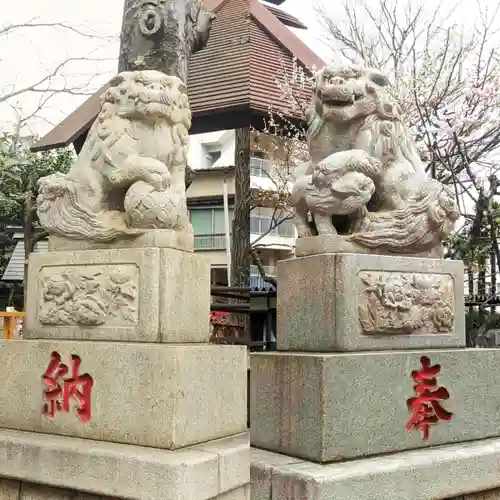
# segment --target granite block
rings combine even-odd
[[[191,447],[190,449],[203,451],[217,454],[219,458],[219,486],[221,491],[226,491],[237,490],[241,485],[250,483],[250,450],[249,433],[247,432],[231,439],[231,448],[228,448],[225,440],[212,441]],[[239,499],[238,494],[242,495],[237,492],[233,494]]]
[[[252,500],[289,500],[293,499],[308,500],[426,500],[449,499],[463,494],[467,500],[472,492],[482,492],[500,486],[500,438],[490,439],[397,453],[390,455],[325,465],[304,461],[280,465],[273,465],[277,457],[282,461],[287,460],[283,455],[252,449]],[[263,478],[268,468],[272,471],[268,496],[253,497],[255,483],[254,478],[258,476],[258,470]]]
[[[21,487],[19,500],[75,500],[76,492],[69,490],[42,485],[29,483],[22,483]]]
[[[497,489],[485,491],[477,493],[470,494],[463,497],[463,500],[500,500],[500,489],[497,488]]]
[[[20,481],[13,480],[0,477],[0,500],[19,500],[21,484]]]
[[[226,446],[226,452],[213,453],[190,448],[174,451],[170,451],[127,445],[9,430],[0,430],[0,477],[8,476],[17,480],[12,484],[27,483],[39,483],[47,486],[23,485],[28,491],[43,492],[49,487],[62,489],[52,491],[57,493],[71,490],[78,500],[92,500],[97,496],[136,500],[206,500],[210,499],[247,500],[240,494],[249,488],[244,482],[228,492],[223,490],[219,480],[219,462],[222,456],[232,456],[241,461],[232,448],[236,447],[247,458],[249,449],[241,450],[241,436],[225,439],[218,443],[219,450]],[[60,500],[57,495],[49,498]],[[3,484],[0,480],[0,493]]]
[[[497,388],[500,384],[500,349],[450,349],[327,354],[297,353],[277,353],[255,354],[251,355],[251,444],[257,447],[323,463],[379,454],[500,436],[500,395]],[[430,425],[428,440],[421,430],[414,429],[410,422],[413,413],[408,406],[409,400],[415,396],[413,371],[420,371],[427,357],[431,366],[441,365],[436,378],[436,389],[441,387],[439,394],[447,391],[449,398],[438,401],[446,411],[453,414],[450,421],[442,420]]]
[[[273,472],[276,467],[303,462],[303,460],[293,457],[269,452],[255,448],[251,448],[251,466],[250,470],[251,482],[251,500],[270,500],[272,495],[272,478]]]
[[[247,431],[247,349],[242,346],[119,343],[36,340],[13,340],[0,343],[0,361],[3,382],[0,386],[0,427],[170,449],[175,449]],[[68,399],[68,411],[64,412],[64,393],[55,398],[54,415],[50,416],[52,405],[44,395],[56,377],[57,355],[68,368],[69,373],[56,381],[55,386],[79,391]],[[85,405],[82,414],[77,414],[78,397],[84,398],[90,379],[93,383],[90,392],[90,404]],[[73,366],[72,355],[80,358],[79,377],[75,384],[71,382]],[[43,382],[42,377],[54,358],[54,372]]]
[[[307,351],[323,352],[387,350],[441,347],[465,347],[464,287],[462,262],[408,257],[353,254],[324,254],[287,260],[279,262],[277,272],[280,291],[277,301],[277,350],[282,351]]]
[[[192,252],[194,248],[194,240],[192,230],[186,230],[182,231],[167,229],[153,229],[132,238],[119,239],[109,242],[102,242],[87,240],[80,240],[54,235],[49,236],[48,243],[49,251],[73,251],[103,249],[129,248],[169,248]]]
[[[32,254],[30,258],[28,281],[27,313],[24,338],[81,340],[181,343],[203,343],[209,341],[210,285],[210,266],[200,255],[175,249],[141,248],[135,249],[93,250],[66,252],[48,252]]]
[[[250,486],[249,484],[245,486],[217,496],[212,500],[250,500]]]
[[[295,245],[295,256],[302,257],[321,254],[368,254],[394,256],[399,256],[402,254],[392,253],[386,249],[376,248],[369,248],[363,245],[348,240],[348,236],[336,234],[324,234],[320,235],[297,238]],[[443,249],[438,246],[433,249],[412,253],[412,256],[420,258],[443,258]]]

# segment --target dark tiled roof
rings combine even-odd
[[[1,278],[2,281],[22,281],[24,274],[24,264],[25,260],[24,241],[18,241],[16,245],[4,272]],[[40,240],[36,245],[33,252],[44,252],[48,251],[48,240]]]
[[[275,83],[275,78],[281,70],[281,61],[284,61],[286,69],[291,71],[293,56],[307,68],[324,66],[324,62],[311,50],[265,6],[257,0],[204,0],[208,9],[213,10],[217,16],[212,29],[207,47],[193,56],[189,65],[188,91],[193,117],[193,124],[212,114],[241,109],[265,112],[271,105],[275,108],[281,106],[283,111],[288,112]],[[78,137],[89,128],[100,110],[100,96],[106,87],[105,85],[38,142],[32,150],[46,150],[69,145]]]
[[[265,5],[267,9],[273,13],[282,23],[288,26],[301,29],[307,29],[307,26],[293,16],[282,10],[275,7],[269,5]]]
[[[225,0],[218,5],[216,12],[217,18],[214,22],[206,48],[192,56],[189,67],[188,93],[194,119],[198,112],[204,114],[212,111],[249,105],[250,52],[251,48],[249,33],[249,20],[247,16],[252,0]]]

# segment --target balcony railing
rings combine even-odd
[[[276,267],[274,266],[263,266],[264,271],[266,275],[272,277],[276,277],[277,271]],[[251,264],[250,269],[250,276],[254,277],[260,276],[260,274],[257,266]]]
[[[194,235],[194,250],[226,250],[226,237],[224,233],[221,234],[206,234]]]

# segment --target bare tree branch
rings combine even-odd
[[[33,28],[61,28],[62,30],[66,30],[87,38],[96,38],[113,40],[117,38],[113,36],[102,35],[91,31],[86,32],[65,22],[36,22],[37,18],[35,17],[23,23],[12,24],[0,27],[0,36],[8,35],[18,30]]]

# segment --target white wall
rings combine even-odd
[[[217,162],[211,166],[216,167],[234,166],[235,142],[235,137],[234,130],[219,131],[193,135],[190,136],[190,142],[188,154],[188,163],[192,169],[205,168],[211,167],[206,156],[207,152],[216,150],[221,151],[221,156]]]

